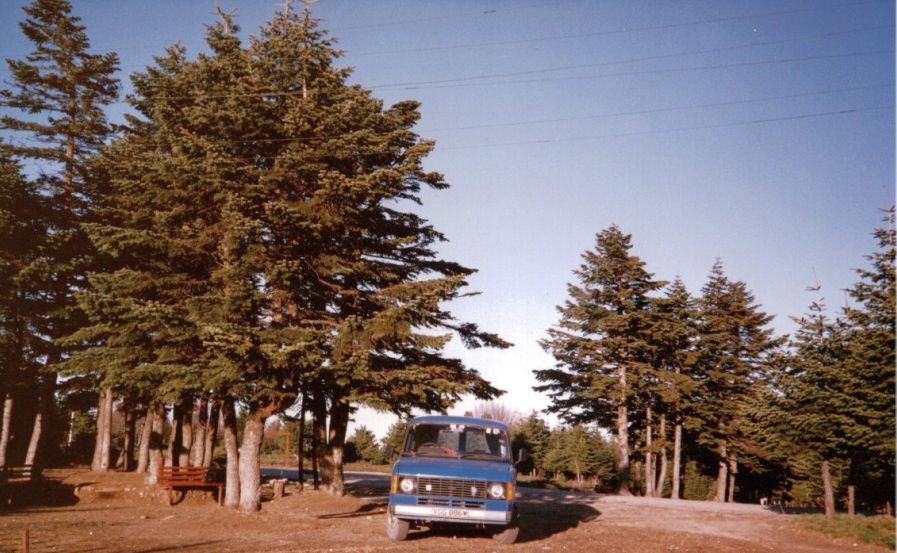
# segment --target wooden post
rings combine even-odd
[[[318,439],[316,431],[315,433],[316,418],[313,413],[312,420],[312,449],[313,453],[312,458],[312,467],[313,489],[318,491],[320,482],[318,468]]]
[[[22,553],[30,553],[30,537],[28,528],[21,531],[22,549]]]
[[[300,494],[303,489],[305,480],[304,475],[304,452],[305,420],[306,400],[305,393],[303,392],[300,405],[299,422],[298,449],[298,477],[299,485],[298,487]]]

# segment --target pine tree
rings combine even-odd
[[[356,428],[354,433],[348,441],[352,443],[357,455],[360,460],[370,463],[375,463],[379,460],[381,452],[375,436],[369,429],[362,425]]]
[[[390,426],[383,440],[384,455],[389,463],[393,462],[401,453],[404,448],[404,442],[407,431],[407,425],[405,421],[399,419]]]
[[[699,436],[700,441],[715,452],[718,462],[717,501],[733,501],[738,449],[737,444],[743,436],[741,425],[742,403],[751,393],[753,384],[764,378],[769,356],[781,343],[768,326],[773,317],[760,311],[751,292],[743,282],[729,280],[724,273],[722,263],[717,259],[699,300],[699,337],[696,345],[697,415],[691,424],[693,429],[697,423],[704,429]]]
[[[696,383],[692,375],[695,358],[694,345],[697,332],[696,305],[681,279],[676,278],[669,286],[664,297],[654,301],[656,320],[652,341],[655,347],[656,376],[657,380],[652,392],[656,398],[661,417],[668,416],[673,427],[672,482],[671,498],[680,498],[680,483],[682,460],[682,436],[685,419],[690,413],[690,405],[695,391]],[[660,477],[658,491],[662,491],[664,478]]]
[[[845,309],[844,317],[847,328],[847,371],[849,378],[844,387],[844,413],[849,419],[844,430],[852,445],[849,455],[851,465],[850,486],[865,482],[864,493],[871,504],[885,505],[889,512],[893,512],[894,503],[895,445],[894,435],[895,421],[895,294],[895,210],[892,206],[884,211],[884,226],[875,230],[874,235],[878,243],[879,250],[866,256],[870,266],[856,271],[861,278],[848,292],[855,305]]]
[[[548,392],[552,402],[549,408],[570,422],[595,422],[603,427],[615,426],[619,451],[618,481],[621,493],[629,493],[629,414],[637,399],[637,391],[643,373],[652,370],[651,336],[653,323],[650,294],[664,285],[647,272],[642,261],[631,253],[631,236],[622,233],[618,227],[613,226],[597,234],[595,250],[583,253],[584,262],[575,273],[579,281],[578,285],[568,285],[569,300],[559,310],[561,317],[559,325],[548,330],[549,337],[539,343],[558,360],[555,369],[534,371],[541,383],[535,390]]]
[[[835,504],[830,465],[841,457],[850,446],[850,438],[845,436],[845,430],[850,427],[845,411],[845,385],[848,379],[845,370],[845,342],[842,324],[828,319],[823,298],[819,297],[811,303],[807,314],[794,320],[799,326],[790,344],[791,350],[786,362],[786,368],[778,383],[781,396],[772,398],[778,411],[778,428],[791,445],[793,459],[801,460],[807,456],[802,453],[810,451],[817,463],[817,474],[821,475],[825,512],[827,516],[834,516]],[[808,290],[818,293],[820,289],[818,284]]]
[[[419,118],[418,103],[406,100],[387,109],[365,89],[345,84],[350,71],[332,66],[339,53],[306,8],[301,15],[289,9],[277,13],[249,48],[271,88],[290,91],[271,104],[278,136],[299,137],[303,140],[271,143],[267,154],[275,159],[265,177],[271,190],[264,210],[271,235],[268,250],[271,303],[283,341],[294,341],[297,332],[306,332],[305,341],[320,345],[311,358],[308,350],[288,349],[286,355],[274,361],[281,365],[298,367],[303,387],[310,391],[322,451],[325,485],[335,493],[343,493],[341,459],[346,427],[353,403],[359,402],[405,414],[413,407],[440,411],[467,393],[486,400],[499,392],[456,359],[446,358],[440,352],[454,333],[469,347],[506,346],[505,342],[470,323],[456,321],[440,304],[459,297],[472,270],[438,258],[431,245],[445,238],[415,214],[397,209],[399,202],[418,202],[422,185],[441,190],[447,186],[440,174],[423,171],[422,161],[434,144],[420,139],[410,130]],[[323,433],[323,422],[329,414],[330,433]]]
[[[520,459],[519,453],[521,449],[525,449],[529,455],[529,459],[525,459],[522,465],[518,467],[521,472],[530,471],[534,477],[544,471],[545,461],[551,433],[549,428],[543,419],[534,412],[512,428],[513,433],[512,448],[516,459]]]
[[[441,304],[459,297],[471,270],[438,258],[430,245],[443,237],[414,213],[397,210],[396,203],[419,200],[420,186],[446,187],[440,175],[422,170],[422,159],[433,147],[410,131],[419,117],[416,102],[404,102],[387,109],[366,90],[345,83],[349,71],[332,67],[337,54],[308,11],[298,15],[288,8],[278,14],[244,47],[231,16],[222,12],[206,34],[211,53],[188,60],[183,49],[174,46],[147,71],[134,76],[134,106],[140,116],[130,118],[123,138],[109,147],[103,158],[107,187],[102,195],[103,219],[89,228],[96,247],[115,260],[115,268],[93,277],[101,302],[89,310],[94,315],[91,355],[115,354],[110,347],[144,338],[146,358],[119,359],[112,365],[126,387],[139,375],[161,379],[153,400],[183,405],[198,395],[222,399],[228,457],[227,504],[249,511],[258,509],[258,455],[265,419],[288,408],[302,392],[309,399],[325,482],[335,493],[342,493],[342,453],[349,416],[356,401],[406,414],[413,407],[441,411],[468,392],[486,400],[499,393],[476,372],[441,352],[453,333],[469,347],[507,345],[497,337],[454,318]],[[246,405],[242,448],[236,453],[234,402]],[[133,324],[105,325],[108,309],[121,309],[119,317]]]
[[[114,77],[118,62],[116,54],[92,54],[85,28],[71,12],[71,4],[65,0],[36,0],[24,8],[27,18],[19,24],[23,32],[34,45],[34,51],[21,60],[7,60],[13,88],[0,90],[0,104],[10,113],[21,112],[20,118],[10,114],[0,117],[0,125],[22,139],[0,145],[2,152],[39,165],[41,172],[41,193],[51,207],[48,237],[42,252],[43,266],[34,276],[43,286],[44,305],[38,331],[49,338],[42,353],[45,362],[30,450],[35,457],[41,437],[41,428],[52,422],[45,419],[55,402],[56,372],[70,351],[54,342],[78,330],[84,319],[74,305],[74,293],[85,286],[86,273],[95,268],[96,261],[82,227],[90,219],[95,185],[92,158],[112,132],[102,109],[117,98],[118,84]]]
[[[0,389],[4,402],[3,426],[0,430],[0,465],[6,464],[14,399],[34,381],[40,364],[40,356],[46,347],[43,338],[34,330],[39,327],[42,305],[38,283],[33,274],[40,262],[40,254],[46,235],[46,210],[37,185],[22,175],[19,165],[0,152]]]

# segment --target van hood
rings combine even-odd
[[[413,457],[408,456],[399,458],[393,469],[393,474],[424,477],[469,479],[502,482],[513,481],[516,475],[515,469],[511,463],[507,462],[474,460],[439,457]]]

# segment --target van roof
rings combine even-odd
[[[471,425],[475,425],[487,427],[499,428],[507,430],[507,425],[500,421],[495,420],[470,417],[429,415],[417,417],[408,422],[411,425],[422,423],[464,424]]]

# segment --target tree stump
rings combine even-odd
[[[287,483],[287,479],[283,478],[281,479],[276,479],[272,480],[274,496],[274,498],[280,498],[284,496],[284,492],[286,483]]]

